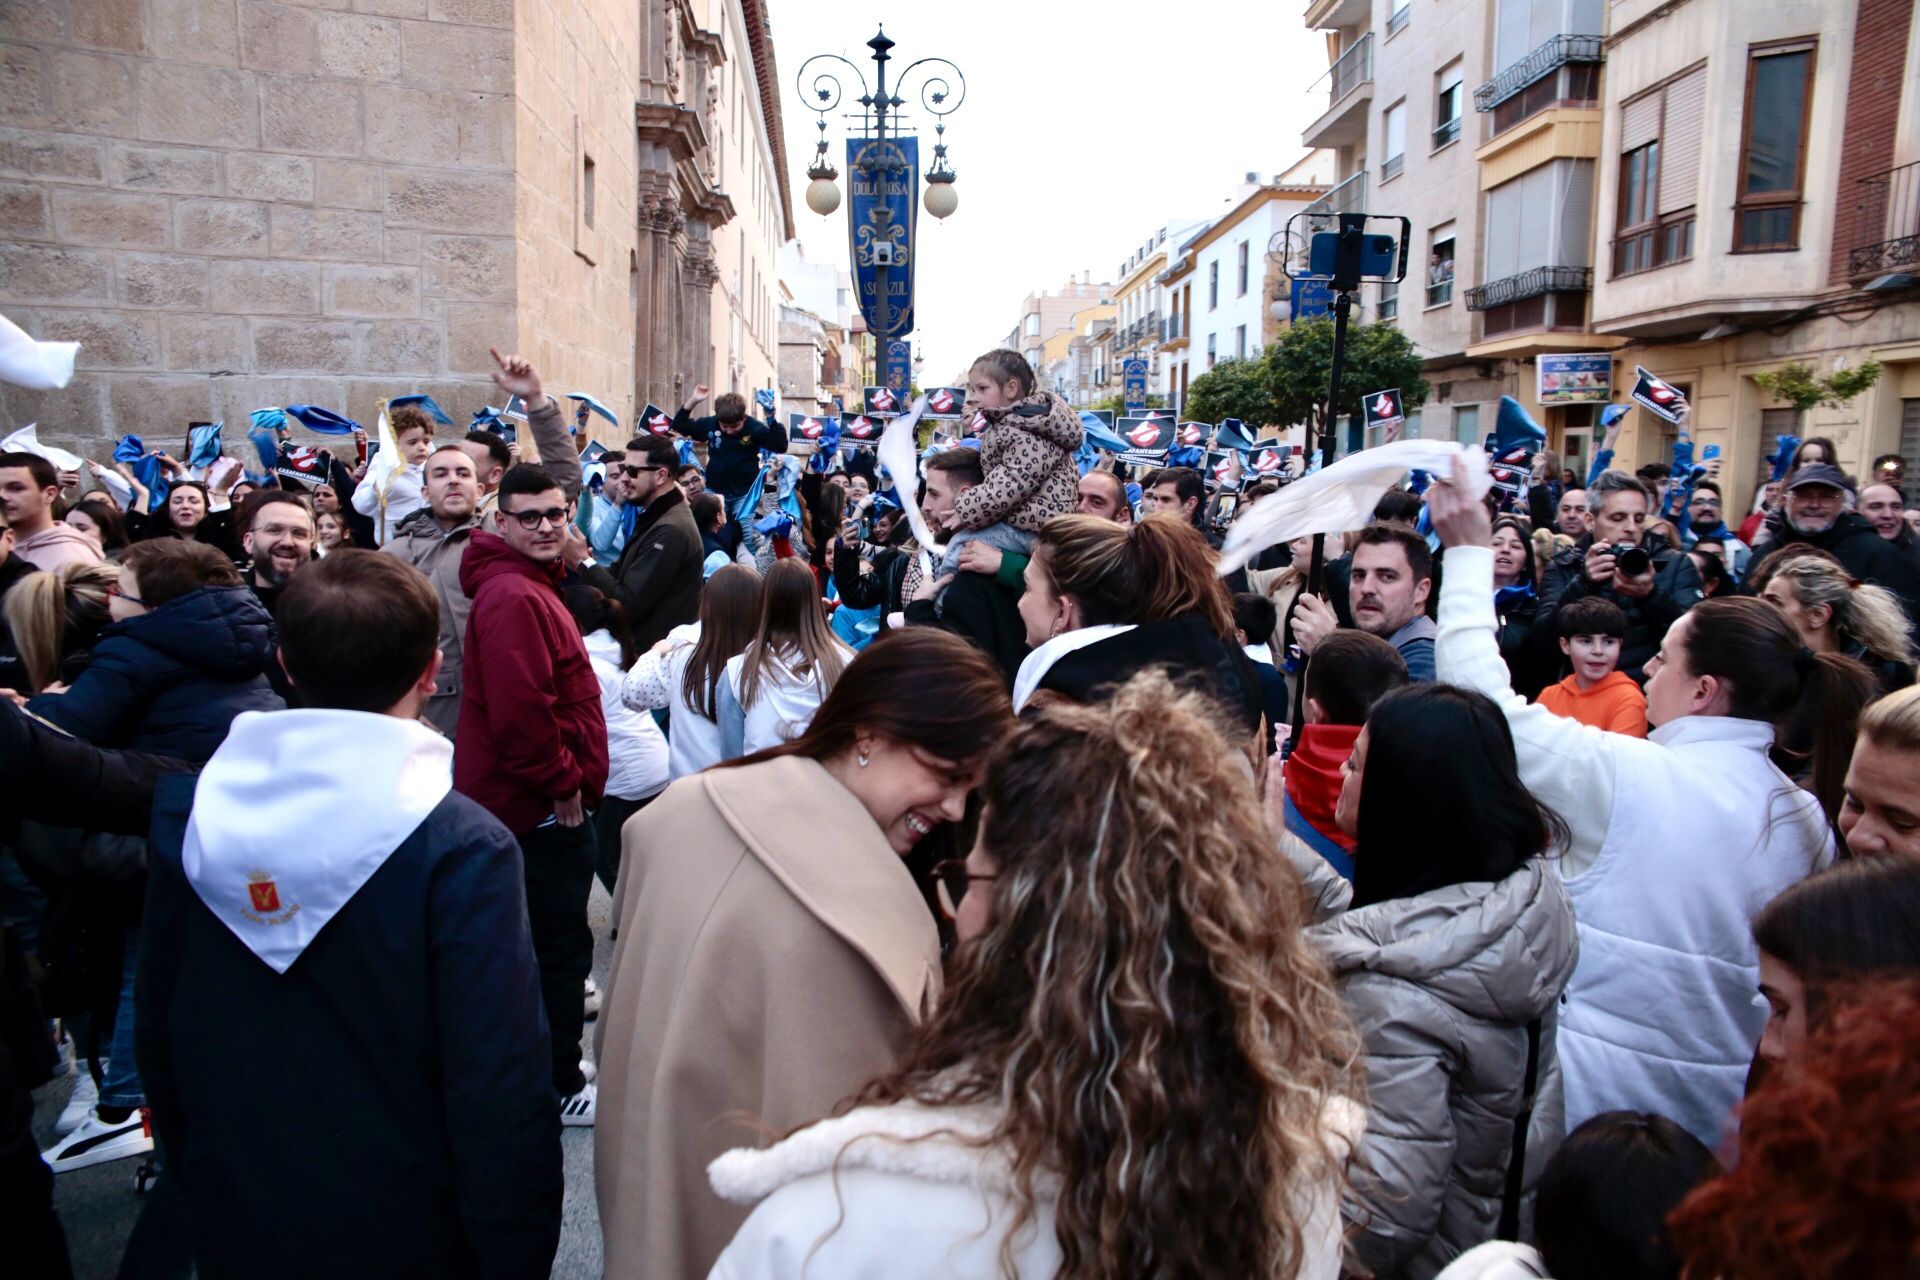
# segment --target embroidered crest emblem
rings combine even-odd
[[[271,872],[256,868],[247,873],[248,906],[241,912],[255,923],[278,925],[286,923],[296,915],[300,908],[298,903],[283,906],[276,881]]]

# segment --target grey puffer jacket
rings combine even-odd
[[[1382,1279],[1429,1280],[1457,1255],[1492,1237],[1498,1225],[1515,1120],[1523,1095],[1529,1020],[1542,1019],[1536,1105],[1528,1135],[1524,1185],[1530,1190],[1564,1134],[1564,1105],[1554,1041],[1555,1002],[1575,967],[1578,947],[1572,905],[1557,875],[1538,857],[1501,882],[1466,884],[1346,911],[1310,928],[1307,935],[1326,958],[1364,1041],[1370,1110],[1362,1166],[1342,1210],[1356,1233],[1349,1246],[1354,1260]]]

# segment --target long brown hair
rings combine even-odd
[[[1187,521],[1165,513],[1155,513],[1128,527],[1095,516],[1067,515],[1048,520],[1038,535],[1034,550],[1057,594],[1074,598],[1087,625],[1147,623],[1195,613],[1202,615],[1223,640],[1233,642],[1235,634],[1230,593],[1214,571],[1215,556],[1202,534]]]
[[[726,565],[703,584],[699,609],[700,633],[682,678],[682,694],[687,705],[711,721],[716,718],[716,689],[728,661],[751,643],[757,616],[760,586],[758,574],[742,565]]]
[[[1875,689],[1870,673],[1856,660],[1837,654],[1815,655],[1805,649],[1798,634],[1783,612],[1768,601],[1747,597],[1724,597],[1704,601],[1690,611],[1685,643],[1687,670],[1695,675],[1713,675],[1729,687],[1729,716],[1774,724],[1778,738],[1776,760],[1790,773],[1805,774],[1831,826],[1835,822],[1855,741],[1857,721]]]
[[[797,559],[776,560],[760,584],[758,615],[753,637],[745,651],[739,694],[741,708],[752,707],[771,668],[778,664],[802,678],[814,677],[823,690],[829,690],[845,668],[849,650],[833,633],[827,621],[816,577],[804,562]]]
[[[1036,1217],[1043,1181],[1059,1184],[1054,1218],[1064,1277],[1292,1277],[1303,1261],[1309,1193],[1336,1189],[1348,1154],[1329,1134],[1329,1104],[1361,1095],[1357,1041],[1325,966],[1303,939],[1306,911],[1299,882],[1273,850],[1254,792],[1204,698],[1147,671],[1101,703],[1048,705],[1022,724],[987,771],[982,843],[998,865],[996,879],[973,890],[992,894],[990,930],[957,952],[955,980],[894,1071],[869,1084],[850,1105],[913,1102],[934,1107],[987,1104],[1000,1118],[985,1143],[1009,1151],[1016,1215],[1001,1255],[1009,1275],[1013,1242]]]
[[[850,751],[861,733],[869,731],[962,766],[980,764],[1013,727],[1011,700],[999,668],[978,649],[952,633],[929,627],[912,627],[884,633],[855,656],[816,712],[806,732],[788,742],[715,767],[736,767],[788,755],[820,760]]]
[[[101,562],[63,565],[55,571],[31,573],[21,580],[5,596],[4,619],[27,674],[28,693],[38,692],[57,679],[63,659],[91,646],[93,639],[110,623],[109,595],[119,576],[119,566]]]

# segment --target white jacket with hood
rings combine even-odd
[[[1666,1114],[1714,1149],[1740,1096],[1766,1015],[1754,1006],[1759,961],[1750,918],[1779,892],[1832,862],[1833,841],[1817,803],[1769,762],[1774,727],[1763,722],[1719,716],[1686,716],[1655,728],[1645,740],[1607,733],[1555,715],[1513,693],[1496,641],[1491,549],[1463,546],[1446,550],[1437,642],[1439,679],[1480,691],[1499,704],[1514,735],[1521,778],[1537,798],[1567,821],[1572,841],[1557,863],[1572,902],[1580,933],[1580,960],[1561,998],[1558,1042],[1569,1129],[1602,1112],[1620,1109]]]

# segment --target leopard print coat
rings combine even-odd
[[[988,423],[979,433],[984,482],[960,495],[954,506],[965,528],[980,529],[1002,521],[1028,533],[1037,532],[1048,519],[1073,512],[1079,475],[1072,458],[1084,435],[1077,412],[1058,396],[1040,390],[1007,408],[982,411]]]

